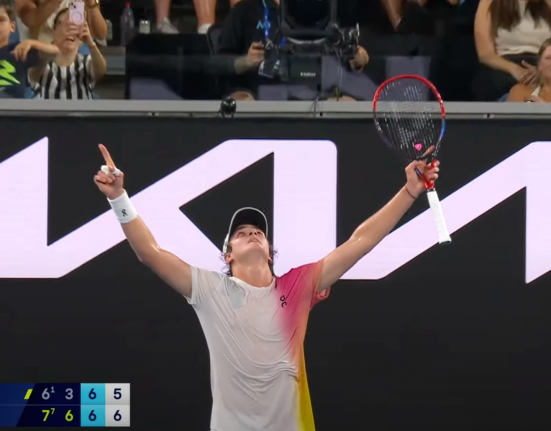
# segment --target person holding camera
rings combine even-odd
[[[54,20],[54,37],[53,44],[58,50],[58,55],[50,61],[42,61],[29,71],[29,78],[35,94],[35,98],[40,99],[84,100],[93,99],[93,89],[95,85],[104,75],[106,71],[106,62],[93,39],[87,22],[76,24],[70,20],[69,9],[64,9],[57,14]],[[78,52],[80,44],[84,44],[90,49],[90,55],[84,55]]]
[[[224,23],[220,36],[218,54],[237,56],[234,65],[235,76],[230,80],[227,91],[235,100],[239,101],[263,99],[278,100],[294,99],[299,100],[317,99],[324,96],[328,99],[350,100],[367,99],[374,93],[376,86],[362,71],[369,61],[368,52],[362,47],[357,45],[355,55],[347,62],[340,58],[326,57],[322,58],[322,95],[304,85],[283,82],[280,76],[267,73],[264,69],[271,69],[275,59],[268,59],[268,52],[273,51],[281,41],[277,40],[280,27],[279,0],[241,0],[231,11]],[[328,94],[333,93],[334,98]]]

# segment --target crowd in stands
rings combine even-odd
[[[343,27],[360,24],[365,38],[396,39],[399,45],[408,37],[434,42],[428,55],[419,45],[408,53],[395,56],[390,47],[386,53],[383,44],[360,44],[348,58],[329,56],[323,58],[321,90],[294,83],[285,82],[264,72],[267,62],[265,45],[280,25],[278,9],[280,0],[192,0],[197,20],[193,32],[211,40],[211,55],[234,59],[221,75],[223,82],[219,96],[231,95],[235,100],[312,100],[322,98],[340,100],[370,100],[381,81],[396,73],[423,74],[435,84],[446,100],[551,102],[549,87],[551,76],[551,0],[338,0],[338,20]],[[107,72],[107,64],[101,49],[108,41],[108,26],[99,0],[83,0],[85,15],[83,22],[76,22],[71,15],[71,0],[0,0],[0,98],[87,99],[97,98],[93,88]],[[154,32],[169,39],[181,32],[171,16],[171,0],[153,0],[155,13]],[[220,1],[227,2],[228,13],[218,14]],[[402,57],[402,62],[395,63],[394,57]]]
[[[105,41],[107,34],[106,22],[101,13],[98,0],[87,0],[83,9],[86,16],[81,23],[77,23],[69,8],[69,0],[47,0],[40,2],[29,0],[17,0],[14,6],[9,0],[1,0],[0,6],[0,97],[7,98],[68,99],[92,99],[94,86],[106,72],[106,62],[96,42]]]

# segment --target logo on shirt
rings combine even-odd
[[[0,60],[0,86],[10,86],[16,84],[21,84],[13,75],[16,71],[15,67],[11,63],[6,60]]]

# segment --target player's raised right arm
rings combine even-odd
[[[187,298],[191,298],[191,267],[186,263],[173,254],[162,249],[157,242],[152,234],[143,221],[138,215],[123,187],[124,181],[124,174],[118,170],[106,148],[100,143],[99,147],[105,160],[106,165],[95,175],[94,180],[100,190],[105,194],[122,226],[125,236],[140,261],[149,267],[168,284]]]

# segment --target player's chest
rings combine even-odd
[[[274,292],[265,292],[260,295],[255,295],[238,288],[229,292],[227,305],[228,311],[229,323],[235,330],[239,330],[262,336],[274,335],[280,332],[282,315],[281,310]]]

